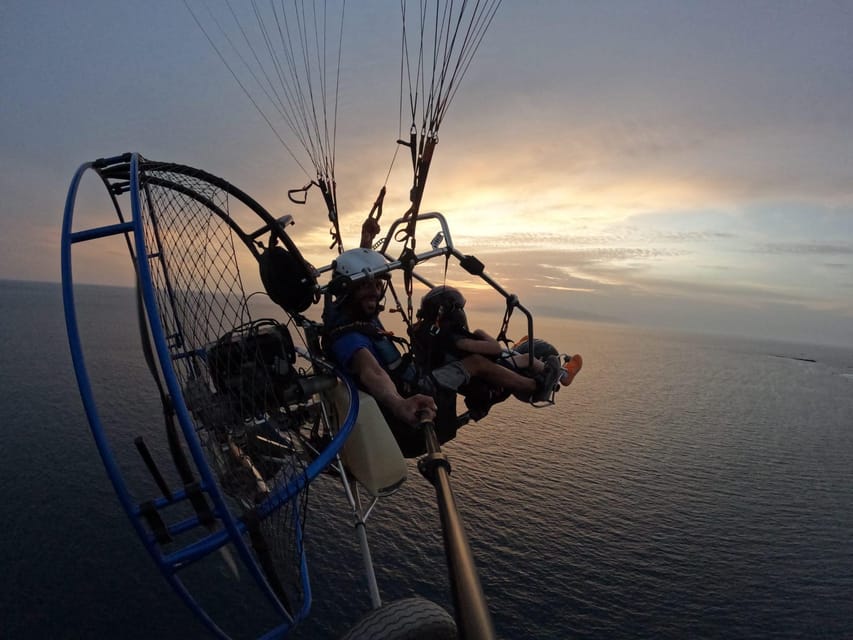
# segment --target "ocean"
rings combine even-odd
[[[466,426],[444,449],[453,464],[452,481],[499,637],[509,639],[617,638],[853,638],[853,349],[688,334],[623,326],[544,319],[537,333],[567,351],[583,353],[585,367],[572,386],[560,391],[555,406],[537,410],[512,400],[495,407],[485,420]],[[201,638],[207,633],[164,582],[137,539],[111,488],[90,434],[72,371],[59,285],[0,281],[0,406],[3,410],[0,518],[0,635],[4,638]],[[378,507],[367,524],[382,597],[387,601],[418,594],[451,607],[434,491],[412,464],[408,484]],[[293,636],[302,639],[339,637],[369,606],[356,544],[345,506],[329,479],[312,494],[307,533],[314,600],[311,618]],[[152,403],[147,370],[139,355],[133,292],[121,288],[81,287],[78,304],[85,323],[100,320],[98,376],[127,380],[127,392],[110,399],[110,410],[134,422],[134,408]]]

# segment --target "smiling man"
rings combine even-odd
[[[323,314],[326,336],[326,345],[331,355],[343,369],[354,376],[360,387],[375,398],[382,408],[388,411],[401,421],[413,426],[425,417],[434,420],[436,409],[435,400],[428,395],[417,393],[402,395],[400,389],[416,390],[417,371],[408,359],[404,360],[390,333],[385,330],[378,316],[387,284],[387,275],[361,279],[335,297],[327,299]],[[374,271],[385,266],[386,262],[382,255],[372,250],[360,248],[344,252],[335,262],[334,277],[349,277]]]

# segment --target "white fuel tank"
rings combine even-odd
[[[374,398],[359,390],[359,410],[356,422],[342,450],[342,458],[346,468],[358,482],[373,496],[382,496],[389,495],[398,489],[407,478],[407,467],[400,449],[389,427]],[[334,393],[339,415],[343,415],[346,409],[346,392],[339,386]]]

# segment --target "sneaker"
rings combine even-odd
[[[537,388],[534,392],[531,398],[531,403],[550,402],[552,394],[558,382],[563,371],[560,365],[560,360],[558,356],[550,356],[545,359],[545,367],[543,372],[537,378]]]
[[[583,360],[580,354],[574,354],[571,358],[567,358],[562,367],[562,371],[560,379],[560,384],[563,386],[567,386],[571,384],[574,378],[580,371],[583,365]]]

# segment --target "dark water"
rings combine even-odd
[[[469,425],[446,449],[453,464],[453,482],[498,632],[502,638],[853,638],[853,350],[705,337],[591,324],[542,322],[539,334],[585,356],[585,370],[551,409],[536,410],[508,401],[481,424]],[[0,282],[0,404],[4,411],[0,481],[0,576],[0,635],[4,638],[196,638],[206,633],[158,575],[120,508],[93,445],[73,379],[58,285]],[[386,601],[417,593],[450,607],[434,492],[412,466],[409,484],[378,508],[369,523],[380,588]],[[337,486],[327,481],[314,488],[308,534],[315,601],[312,620],[297,632],[297,638],[334,638],[368,607],[356,544]],[[108,331],[99,330],[101,376],[138,381],[110,403],[117,416],[151,402],[145,366],[139,361],[132,296],[125,289],[91,288],[81,292],[85,323],[113,319]]]

